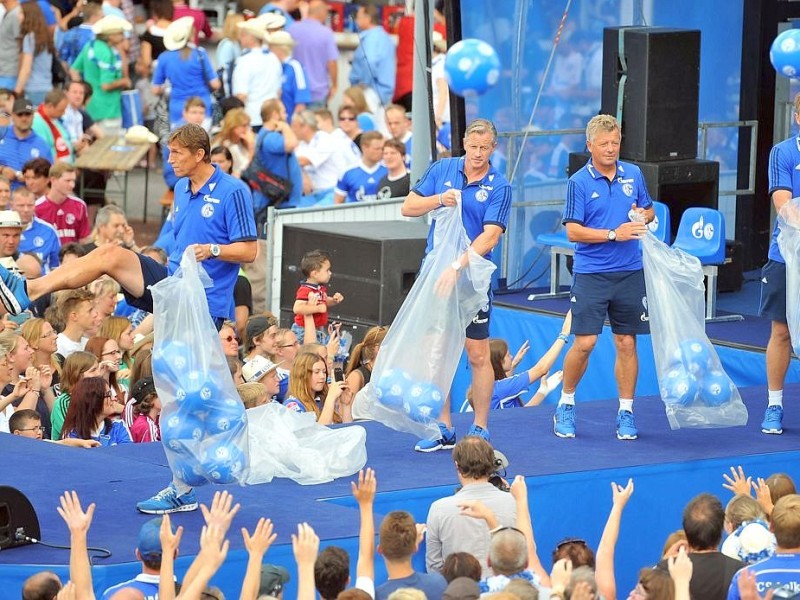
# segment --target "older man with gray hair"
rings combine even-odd
[[[300,142],[294,152],[303,171],[303,195],[300,206],[327,205],[332,205],[334,201],[334,188],[339,178],[347,168],[343,156],[336,151],[337,145],[330,134],[319,129],[316,116],[312,110],[303,110],[292,116],[291,127]]]
[[[95,218],[92,241],[84,246],[87,252],[93,250],[100,245],[108,243],[113,243],[134,251],[139,252],[135,246],[133,229],[129,225],[124,211],[119,207],[115,205],[106,205],[99,209]]]

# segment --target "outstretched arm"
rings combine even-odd
[[[173,534],[169,514],[165,514],[162,518],[162,521],[159,535],[162,548],[162,557],[159,575],[159,592],[158,596],[160,600],[174,600],[175,596],[174,565],[174,561],[178,551],[183,531],[183,527],[179,526]]]
[[[239,600],[256,600],[259,588],[262,561],[265,554],[278,535],[273,532],[272,520],[261,517],[252,535],[243,527],[241,531],[248,554],[248,562]]]
[[[607,600],[616,600],[616,588],[614,568],[614,554],[619,532],[620,523],[623,510],[634,490],[633,482],[630,478],[625,488],[613,482],[611,483],[612,491],[612,507],[601,538],[596,555],[596,566],[595,575],[599,593]]]
[[[95,503],[90,504],[84,513],[77,492],[64,492],[60,499],[60,506],[56,509],[70,530],[70,580],[74,584],[77,598],[94,600],[95,596],[93,590],[91,568],[88,555],[87,538],[95,508]]]
[[[359,549],[356,574],[358,578],[364,577],[374,581],[375,532],[373,511],[374,499],[376,494],[377,482],[373,469],[368,468],[359,472],[358,483],[351,482],[352,492],[358,503],[360,514]]]
[[[539,559],[532,525],[532,521],[529,507],[527,487],[524,476],[519,475],[514,478],[510,491],[516,502],[517,515],[516,522],[517,528],[524,533],[528,546],[528,568],[536,574],[540,579],[543,586],[550,586],[550,578]]]
[[[299,523],[297,535],[292,534],[292,544],[298,570],[298,587],[297,600],[315,600],[316,594],[314,575],[314,565],[318,555],[319,545],[319,539],[310,525],[306,523]]]

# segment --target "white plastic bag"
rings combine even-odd
[[[464,346],[466,328],[481,308],[487,306],[490,277],[496,266],[470,249],[470,242],[463,227],[460,202],[457,207],[442,207],[431,213],[435,223],[433,248],[426,257],[418,277],[386,335],[375,363],[370,382],[355,397],[359,416],[379,421],[396,430],[410,432],[422,438],[435,439],[441,435],[437,423]],[[468,250],[469,264],[459,271],[455,285],[448,294],[437,290],[437,280]]]
[[[324,483],[340,477],[352,476],[365,466],[367,460],[366,445],[366,432],[362,426],[352,425],[336,428],[330,428],[317,423],[314,413],[297,413],[274,402],[247,410],[250,453],[250,469],[246,484],[268,483],[274,477],[285,477],[305,485]]]
[[[678,249],[669,247],[649,232],[642,240],[644,269],[652,343],[661,396],[671,428],[692,427],[698,428],[725,427],[746,424],[748,414],[737,389],[723,369],[717,354],[705,332],[703,272],[698,259]]]
[[[154,380],[163,407],[160,419],[161,434],[169,464],[177,478],[191,486],[198,486],[207,482],[220,483],[244,482],[247,474],[248,452],[245,410],[233,383],[216,329],[210,316],[204,288],[214,284],[195,259],[191,245],[183,254],[180,267],[174,274],[151,287],[154,303],[155,334],[152,363]]]
[[[800,198],[793,198],[782,207],[778,215],[778,244],[786,265],[786,316],[793,349],[796,355],[800,353]]]

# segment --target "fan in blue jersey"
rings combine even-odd
[[[142,572],[132,579],[107,588],[99,600],[109,600],[122,590],[131,589],[141,592],[143,599],[158,598],[159,584],[159,576],[162,558],[162,547],[160,539],[160,530],[163,518],[159,517],[146,521],[142,526],[139,533],[137,545],[134,552],[136,559],[142,563]]]
[[[277,31],[268,35],[267,41],[269,48],[281,62],[283,74],[282,78],[281,99],[289,116],[298,111],[305,109],[311,101],[311,97],[307,79],[302,66],[296,59],[292,58],[292,50],[296,43],[290,34],[285,31]]]
[[[335,204],[371,201],[377,200],[381,181],[388,173],[386,167],[381,164],[384,142],[382,135],[376,131],[363,133],[361,141],[362,158],[359,165],[348,170],[344,174],[339,180],[334,190],[334,200]]]
[[[18,213],[22,226],[22,230],[18,249],[20,253],[32,252],[39,258],[42,264],[41,270],[42,275],[59,266],[59,253],[61,246],[56,229],[49,223],[35,216],[35,202],[34,193],[23,187],[13,191],[11,203],[12,210]]]

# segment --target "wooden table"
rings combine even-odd
[[[149,176],[149,154],[150,144],[146,142],[130,142],[125,140],[124,136],[105,136],[93,143],[75,162],[75,166],[80,169],[112,172],[119,171],[124,172],[123,209],[127,214],[128,180],[128,175],[139,163],[143,158],[148,157],[148,162],[145,172],[144,207],[143,222],[147,219],[148,190]],[[83,174],[81,174],[80,187],[80,194],[82,197],[84,190]]]

